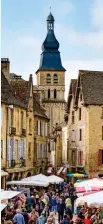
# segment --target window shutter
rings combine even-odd
[[[72,130],[72,142],[75,142],[75,132],[76,131]]]
[[[44,122],[42,122],[42,136],[44,136]]]
[[[45,135],[47,138],[47,123],[45,123]]]
[[[19,140],[18,143],[18,159],[22,158],[21,157],[21,140]]]
[[[38,120],[38,135],[40,135],[40,120]]]
[[[26,159],[26,139],[24,139],[23,142],[23,158]]]
[[[22,157],[23,159],[23,150],[24,152],[23,143],[23,139],[21,139],[21,155],[20,159]]]
[[[98,165],[101,166],[102,164],[102,151],[103,150],[99,149],[98,154]]]
[[[80,165],[80,151],[78,151],[78,165]]]
[[[13,160],[16,160],[16,154],[15,143],[15,139],[12,139],[12,148],[13,156]]]
[[[10,143],[10,138],[8,138],[8,149],[7,153],[8,165],[10,168],[11,164],[11,143],[10,145],[11,141]]]

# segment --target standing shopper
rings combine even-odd
[[[25,224],[25,221],[23,215],[22,216],[21,211],[22,210],[18,209],[16,210],[16,214],[13,219],[13,223],[16,224]]]
[[[57,204],[58,218],[58,222],[60,223],[63,219],[65,207],[65,204],[62,200],[61,198],[58,204]]]
[[[51,200],[50,203],[51,207],[51,211],[56,213],[57,209],[57,202],[56,197],[57,196],[53,195]]]

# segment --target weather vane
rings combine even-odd
[[[50,7],[50,14],[51,12],[51,5]]]

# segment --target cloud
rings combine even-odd
[[[98,28],[103,30],[103,0],[94,0],[92,5],[91,6],[90,10],[93,27],[94,26]]]
[[[103,34],[102,30],[101,32],[76,32],[75,30],[71,29],[70,29],[66,27],[61,26],[61,24],[57,24],[57,28],[56,30],[57,36],[58,36],[60,41],[63,42],[63,41],[65,42],[66,40],[66,44],[72,45],[75,46],[85,47],[85,46],[94,48],[95,49],[99,49],[99,50],[103,49]]]

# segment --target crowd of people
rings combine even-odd
[[[54,186],[50,187],[46,188],[48,189],[36,190],[35,188],[31,188],[30,191],[30,195],[27,194],[22,192],[19,196],[15,197],[12,201],[13,205],[11,206],[12,205],[8,203],[8,205],[6,209],[2,211],[1,218],[1,223],[4,224],[47,224],[54,224],[58,223],[63,224],[68,224],[72,223],[81,224],[90,224],[95,223],[93,224],[103,223],[103,209],[90,209],[86,206],[88,205],[83,206],[77,210],[76,211],[75,205],[75,201],[77,197],[74,186],[72,183],[64,185],[64,183],[60,184],[58,187],[54,189]]]

